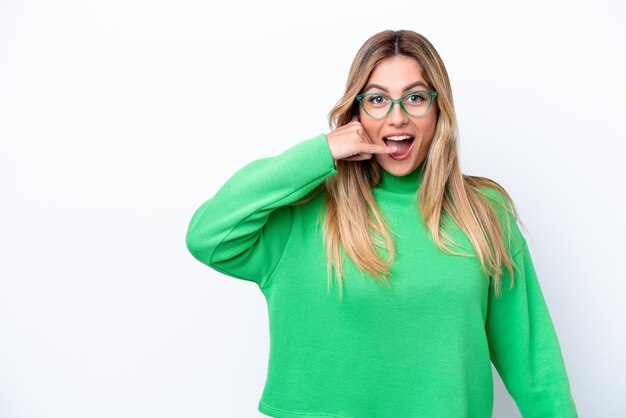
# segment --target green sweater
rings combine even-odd
[[[536,276],[527,244],[515,222],[509,225],[513,235],[506,241],[520,270],[515,275],[515,287],[511,291],[508,270],[504,268],[501,299],[496,299],[477,258],[448,255],[440,251],[423,228],[423,220],[417,214],[416,192],[421,180],[423,164],[407,176],[394,176],[385,171],[380,185],[372,190],[377,203],[393,228],[397,257],[390,271],[391,288],[379,285],[368,273],[361,273],[348,257],[345,261],[343,299],[339,300],[339,289],[335,278],[329,294],[321,223],[315,223],[323,203],[323,193],[303,205],[285,206],[308,194],[325,179],[338,173],[325,134],[320,134],[295,145],[276,156],[254,160],[232,175],[213,197],[200,206],[193,215],[186,236],[186,247],[197,260],[228,276],[257,283],[266,300],[269,318],[270,348],[267,378],[257,410],[272,417],[433,418],[491,418],[493,406],[492,361],[524,418],[573,418],[577,415],[558,339]],[[452,236],[468,251],[474,250],[459,227]]]

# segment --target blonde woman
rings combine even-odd
[[[492,361],[523,416],[572,418],[577,416],[560,347],[511,198],[499,184],[487,178],[465,175],[460,170],[455,112],[449,78],[438,52],[423,35],[407,30],[387,30],[371,36],[358,51],[349,72],[345,93],[328,115],[331,131],[303,140],[276,156],[254,160],[232,175],[219,190],[192,214],[185,245],[196,259],[225,275],[257,283],[267,301],[270,329],[270,352],[267,379],[257,410],[272,417],[443,418],[488,418],[493,413]]]

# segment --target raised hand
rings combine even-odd
[[[374,144],[359,121],[356,114],[349,123],[334,130],[326,135],[331,152],[334,160],[357,161],[371,159],[373,154],[382,153],[392,153],[396,151],[396,146],[390,146]]]

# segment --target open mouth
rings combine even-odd
[[[398,147],[397,151],[389,155],[395,159],[402,159],[408,155],[412,149],[413,144],[416,137],[410,136],[404,136],[401,140],[397,140],[389,139],[385,137],[383,139],[386,145],[389,146],[394,145]]]

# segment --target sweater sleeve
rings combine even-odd
[[[522,245],[513,258],[518,269],[514,268],[514,288],[510,290],[510,275],[507,268],[503,268],[501,292],[500,298],[496,298],[494,290],[490,286],[486,324],[486,329],[491,359],[509,393],[516,403],[523,418],[577,418],[577,412],[571,393],[567,374],[556,332],[538,281],[527,243],[524,239]]]
[[[336,174],[336,167],[325,134],[320,134],[312,138],[300,142],[278,155],[253,161],[234,173],[213,196],[196,210],[190,221],[186,236],[186,247],[197,260],[226,275],[236,278],[255,282],[263,289],[279,263],[291,233],[294,214],[292,206],[285,206],[307,195],[326,178]]]

